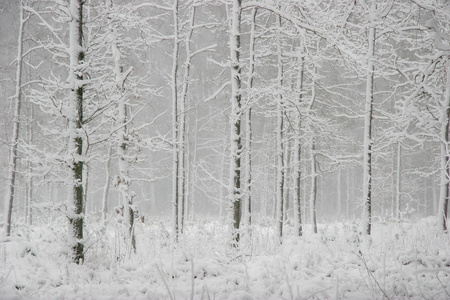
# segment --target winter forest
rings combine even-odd
[[[0,299],[450,299],[450,237],[447,230],[450,171],[450,0],[0,0],[0,185],[5,207],[0,208]]]

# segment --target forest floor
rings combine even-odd
[[[81,266],[68,262],[66,223],[61,219],[44,226],[16,226],[14,237],[1,241],[0,256],[0,299],[223,299],[450,299],[450,236],[436,231],[435,218],[428,218],[413,222],[374,223],[372,236],[368,238],[357,234],[355,225],[338,223],[319,226],[319,234],[313,234],[310,227],[305,226],[303,238],[294,237],[292,226],[285,226],[285,238],[281,246],[275,241],[273,227],[263,224],[253,225],[251,235],[243,234],[240,250],[229,246],[229,228],[216,221],[205,221],[187,225],[184,233],[177,244],[173,243],[169,235],[170,222],[138,223],[136,227],[137,254],[128,255],[116,233],[120,231],[120,224],[110,225],[107,229],[99,225],[86,225],[86,261]]]

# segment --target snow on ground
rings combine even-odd
[[[411,223],[374,223],[372,238],[361,237],[357,234],[355,224],[338,224],[320,225],[320,234],[314,235],[308,226],[304,227],[305,235],[300,238],[293,237],[292,227],[286,226],[284,245],[278,246],[275,241],[273,227],[261,224],[253,226],[251,238],[244,234],[240,251],[229,246],[229,229],[216,221],[205,221],[188,225],[177,246],[170,240],[168,229],[171,223],[163,222],[136,225],[137,254],[118,262],[116,256],[124,253],[116,233],[119,227],[113,224],[108,230],[99,226],[87,226],[86,261],[84,265],[68,264],[66,242],[66,223],[62,220],[56,221],[44,227],[30,227],[20,226],[15,229],[16,234],[10,239],[2,241],[0,251],[0,299],[275,299],[450,299],[450,236],[436,232],[434,219],[430,218]]]

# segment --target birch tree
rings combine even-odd
[[[70,0],[70,39],[69,43],[70,67],[69,77],[70,91],[69,97],[70,105],[68,115],[68,154],[70,158],[68,162],[70,170],[72,192],[69,192],[69,207],[68,216],[70,225],[69,232],[71,243],[73,261],[80,264],[84,259],[84,252],[83,229],[84,224],[83,205],[83,167],[84,163],[83,156],[83,139],[82,135],[83,111],[83,67],[84,59],[83,36],[83,9],[84,1],[80,0]]]
[[[173,210],[172,214],[173,222],[173,229],[174,239],[178,242],[179,228],[179,165],[179,125],[178,118],[179,120],[178,111],[178,83],[177,79],[178,73],[178,61],[180,42],[179,40],[178,15],[179,0],[174,0],[172,9],[173,21],[173,45],[171,78],[172,115],[172,164],[172,200]]]
[[[189,13],[188,28],[184,38],[185,54],[186,58],[185,58],[183,79],[184,81],[182,86],[180,106],[179,135],[179,195],[181,207],[179,214],[179,222],[182,233],[184,229],[184,224],[187,205],[188,193],[187,169],[188,165],[187,159],[189,155],[188,149],[189,149],[186,139],[188,133],[187,130],[187,122],[188,118],[187,114],[188,106],[188,96],[191,73],[191,66],[193,57],[209,49],[209,47],[195,51],[191,51],[192,45],[191,46],[194,29],[200,25],[195,25],[196,11],[198,5],[195,1],[189,5]]]
[[[24,27],[29,17],[24,10],[24,6],[28,4],[26,0],[20,0],[19,9],[19,25],[17,45],[16,70],[14,106],[13,132],[10,144],[9,166],[7,191],[5,195],[6,210],[5,229],[5,235],[8,236],[11,234],[12,211],[14,203],[16,178],[17,172],[17,166],[18,150],[20,127],[20,120],[22,100],[22,80],[23,58],[23,41]]]
[[[373,24],[370,24],[368,31],[367,69],[366,82],[366,94],[364,116],[363,163],[363,211],[361,228],[363,233],[370,235],[371,233],[372,217],[372,137],[373,102],[374,85],[374,72],[375,38],[375,28]],[[370,23],[374,23],[375,3],[373,3],[369,12]]]
[[[246,143],[246,160],[246,177],[246,204],[247,222],[250,226],[252,222],[252,191],[251,187],[252,183],[252,102],[253,84],[254,80],[255,64],[255,30],[256,24],[257,8],[253,8],[250,17],[250,22],[249,61],[248,71],[247,88],[248,92],[247,97],[246,124],[246,135],[245,139]]]
[[[302,44],[299,48],[298,67],[298,72],[296,86],[296,90],[298,94],[296,98],[296,116],[294,142],[293,151],[294,193],[294,212],[295,216],[296,236],[302,236],[301,199],[301,156],[301,129],[302,121],[301,108],[303,95],[304,77],[304,48]]]
[[[280,32],[277,32],[277,100],[277,123],[276,132],[277,154],[276,162],[277,160],[276,191],[276,223],[277,221],[276,230],[276,234],[280,243],[283,235],[284,211],[284,203],[283,203],[285,169],[284,160],[284,149],[283,133],[284,127],[283,123],[284,113],[284,102],[282,92],[283,88],[283,71],[282,48],[280,36]],[[277,25],[280,31],[282,26],[280,15],[277,15]]]
[[[232,208],[233,218],[233,238],[235,243],[239,243],[239,233],[241,218],[241,202],[242,198],[241,183],[241,155],[242,151],[241,132],[241,117],[242,113],[241,108],[241,65],[240,60],[241,46],[240,42],[241,28],[241,0],[233,0],[232,4],[230,36],[230,61],[231,83],[231,101],[230,124],[230,186],[229,191]]]
[[[122,54],[118,41],[120,34],[117,28],[116,22],[113,15],[110,10],[106,17],[109,19],[112,58],[114,62],[114,71],[116,90],[113,94],[116,99],[118,116],[117,114],[118,138],[117,149],[119,172],[117,180],[117,184],[120,195],[123,208],[123,217],[126,233],[126,244],[128,249],[136,252],[136,244],[134,232],[134,217],[133,196],[130,190],[131,181],[130,176],[129,158],[128,150],[130,139],[129,131],[128,100],[125,93],[125,81],[134,68],[129,68],[126,72],[124,69]],[[113,0],[107,0],[107,10],[113,9]]]

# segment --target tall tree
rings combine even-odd
[[[277,24],[279,31],[277,34],[277,105],[276,141],[277,145],[277,153],[276,158],[277,164],[276,187],[276,235],[280,243],[282,242],[284,217],[284,196],[283,198],[284,190],[285,175],[284,154],[284,142],[283,138],[284,124],[284,101],[282,92],[283,90],[283,67],[281,37],[281,30],[282,24],[281,17],[278,13],[277,18]]]
[[[297,77],[296,90],[298,94],[296,98],[295,108],[296,118],[294,136],[293,156],[294,180],[294,211],[295,217],[296,235],[301,237],[302,233],[301,202],[301,156],[301,127],[302,121],[301,108],[303,95],[304,77],[304,54],[305,56],[303,45],[299,46],[298,63],[298,73]]]
[[[173,172],[172,177],[172,185],[173,225],[173,231],[174,239],[178,242],[179,228],[179,175],[180,165],[179,158],[180,160],[179,151],[179,132],[178,99],[178,83],[177,79],[178,73],[178,61],[180,41],[179,40],[179,27],[178,23],[179,21],[178,12],[179,2],[178,0],[174,0],[172,9],[173,21],[173,45],[172,62],[171,79],[172,113],[172,168]]]
[[[317,222],[317,181],[318,183],[317,176],[318,178],[317,169],[316,146],[315,136],[312,136],[310,143],[310,156],[311,172],[310,201],[310,214],[312,227],[314,233],[318,233]]]
[[[187,118],[188,96],[191,68],[191,63],[193,56],[199,53],[198,51],[193,53],[191,49],[191,42],[195,27],[196,3],[192,3],[190,7],[188,30],[184,39],[186,60],[185,59],[183,79],[184,79],[181,94],[179,124],[179,204],[181,205],[179,213],[179,227],[183,233],[186,209],[187,195],[187,165],[188,150],[189,148],[186,140],[187,132]]]
[[[375,25],[371,24],[368,29],[368,49],[367,64],[366,87],[366,94],[364,116],[364,127],[363,150],[363,212],[361,228],[362,232],[369,235],[371,234],[372,216],[372,135],[373,106],[374,84],[374,78],[375,32]],[[374,19],[375,9],[375,3],[373,3],[369,14],[372,23]]]
[[[117,148],[119,172],[117,184],[123,207],[123,218],[126,229],[126,242],[127,248],[136,252],[136,244],[134,232],[134,218],[133,197],[130,188],[131,183],[130,176],[129,156],[128,149],[131,138],[129,132],[129,120],[128,112],[129,110],[127,97],[125,93],[125,81],[132,71],[133,67],[124,72],[123,57],[122,50],[118,42],[120,34],[118,29],[117,21],[112,11],[113,7],[113,0],[108,0],[107,4],[109,12],[107,16],[110,28],[111,44],[111,48],[114,64],[115,86],[116,90],[114,94],[115,100],[118,106],[117,109],[118,143]]]
[[[230,60],[231,82],[231,101],[230,124],[230,186],[229,191],[233,215],[233,238],[235,243],[239,243],[239,233],[241,218],[241,202],[242,198],[241,183],[241,155],[242,151],[241,132],[241,118],[242,114],[241,103],[241,65],[240,60],[241,46],[240,42],[241,28],[241,15],[242,11],[241,4],[241,0],[233,0],[231,20],[230,43]]]
[[[255,67],[255,30],[256,24],[257,8],[253,7],[250,18],[251,25],[250,23],[249,60],[247,86],[248,93],[247,96],[246,125],[246,135],[245,139],[246,143],[246,160],[246,205],[247,221],[250,226],[252,222],[252,191],[251,187],[252,183],[252,103],[253,87]]]
[[[23,7],[27,4],[25,0],[20,0],[19,9],[19,26],[17,47],[16,68],[16,79],[15,86],[14,107],[13,132],[10,144],[9,169],[8,176],[8,185],[5,197],[6,205],[5,235],[9,236],[11,232],[12,212],[15,195],[15,189],[17,170],[18,147],[19,141],[20,119],[22,100],[22,90],[23,48],[23,42],[24,26],[29,17],[27,17]]]
[[[70,39],[69,44],[70,68],[69,77],[70,89],[69,100],[70,104],[68,115],[68,153],[71,158],[69,162],[71,181],[71,192],[69,192],[69,200],[70,204],[68,217],[70,225],[69,235],[71,243],[73,261],[80,264],[84,259],[83,222],[84,224],[83,205],[83,167],[84,163],[83,154],[83,138],[82,134],[83,114],[83,91],[84,87],[83,78],[84,64],[83,31],[83,0],[71,0],[69,9],[70,13],[70,30],[69,35]]]

